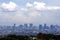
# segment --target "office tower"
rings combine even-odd
[[[47,24],[44,24],[43,28],[44,26],[43,31],[43,33],[49,33],[49,26],[48,28]]]
[[[44,24],[44,29],[48,27],[46,26],[48,25]]]
[[[33,24],[31,23],[30,22],[29,27],[33,27]]]
[[[23,25],[19,25],[19,27],[21,30],[24,26]]]
[[[50,29],[51,33],[56,33],[57,30],[54,25],[50,25]]]
[[[42,32],[43,28],[43,27],[40,23],[39,25],[39,32]]]
[[[30,33],[33,27],[33,24],[31,22],[29,25],[29,28],[28,29]]]
[[[12,34],[14,34],[16,25],[15,23],[12,27]]]
[[[24,24],[24,27],[27,28],[28,28],[28,24]]]
[[[50,25],[50,29],[54,29],[56,27],[54,25]]]
[[[13,26],[13,31],[15,29],[16,25],[15,23]]]
[[[44,29],[49,29],[49,28],[45,23],[44,25]]]

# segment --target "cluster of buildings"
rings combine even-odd
[[[18,25],[18,26],[15,24],[11,26],[0,26],[0,35],[1,35],[14,34],[20,35],[24,34],[22,35],[33,35],[37,34],[41,32],[42,33],[49,33],[56,34],[60,34],[59,29],[60,31],[60,26],[56,25],[52,25],[48,26],[47,24],[42,24],[44,25],[40,24],[37,26],[32,24],[32,23],[30,24],[26,24]]]

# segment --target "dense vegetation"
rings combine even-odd
[[[45,34],[39,33],[37,36],[38,39],[47,40],[60,40],[60,35],[49,34]]]
[[[44,34],[40,33],[35,36],[30,36],[23,35],[25,36],[21,35],[18,36],[14,35],[9,35],[2,38],[0,38],[0,40],[60,40],[60,35],[47,34]],[[33,37],[37,38],[35,39],[33,39]]]
[[[9,35],[3,38],[0,38],[0,40],[30,40],[28,36],[20,36],[22,35],[19,36],[13,35]]]

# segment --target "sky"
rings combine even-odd
[[[0,25],[10,25],[15,23],[18,24],[30,23],[37,24],[45,24],[43,23],[52,24],[56,24],[60,25],[60,0],[0,0]]]

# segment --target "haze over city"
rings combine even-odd
[[[52,30],[54,34],[56,32],[57,34],[60,34],[59,28],[60,29],[60,4],[59,3],[60,3],[60,0],[57,1],[56,0],[49,0],[49,1],[48,0],[0,0],[0,27],[2,27],[0,30],[3,31],[4,30],[4,32],[6,32],[6,30],[9,30],[10,27],[10,31],[7,31],[10,32],[12,29],[18,30],[18,32],[22,31],[22,30],[20,30],[20,29],[23,29],[23,30],[31,30],[32,31],[34,30],[34,31],[38,31],[36,33],[41,31],[40,29],[44,30],[43,32],[45,33],[45,32],[52,33],[50,32]],[[30,28],[32,28],[32,29],[29,29],[29,26],[28,27],[25,27],[26,26],[31,23],[32,25]],[[18,27],[18,25],[23,25],[24,27],[23,28],[20,28],[20,26]],[[13,27],[13,24],[16,24],[16,26],[15,27]],[[43,28],[40,28],[41,27],[41,25],[44,25],[44,26],[42,26]],[[44,28],[48,28],[45,31]],[[50,29],[51,28],[51,24],[53,29]],[[24,25],[25,23],[26,25]],[[34,27],[33,25],[35,25]],[[3,30],[1,30],[2,28]],[[49,30],[49,31],[46,31]],[[39,26],[40,25],[40,27]],[[28,28],[26,29],[26,28]],[[41,25],[40,25],[41,24]],[[45,24],[45,25],[44,24]],[[11,27],[12,27],[12,28]],[[19,29],[18,29],[19,28]],[[24,28],[24,29],[23,28]],[[20,30],[20,31],[19,31]],[[26,32],[26,31],[25,32]],[[30,32],[30,31],[29,32]]]
[[[0,0],[0,40],[60,40],[60,0]]]

